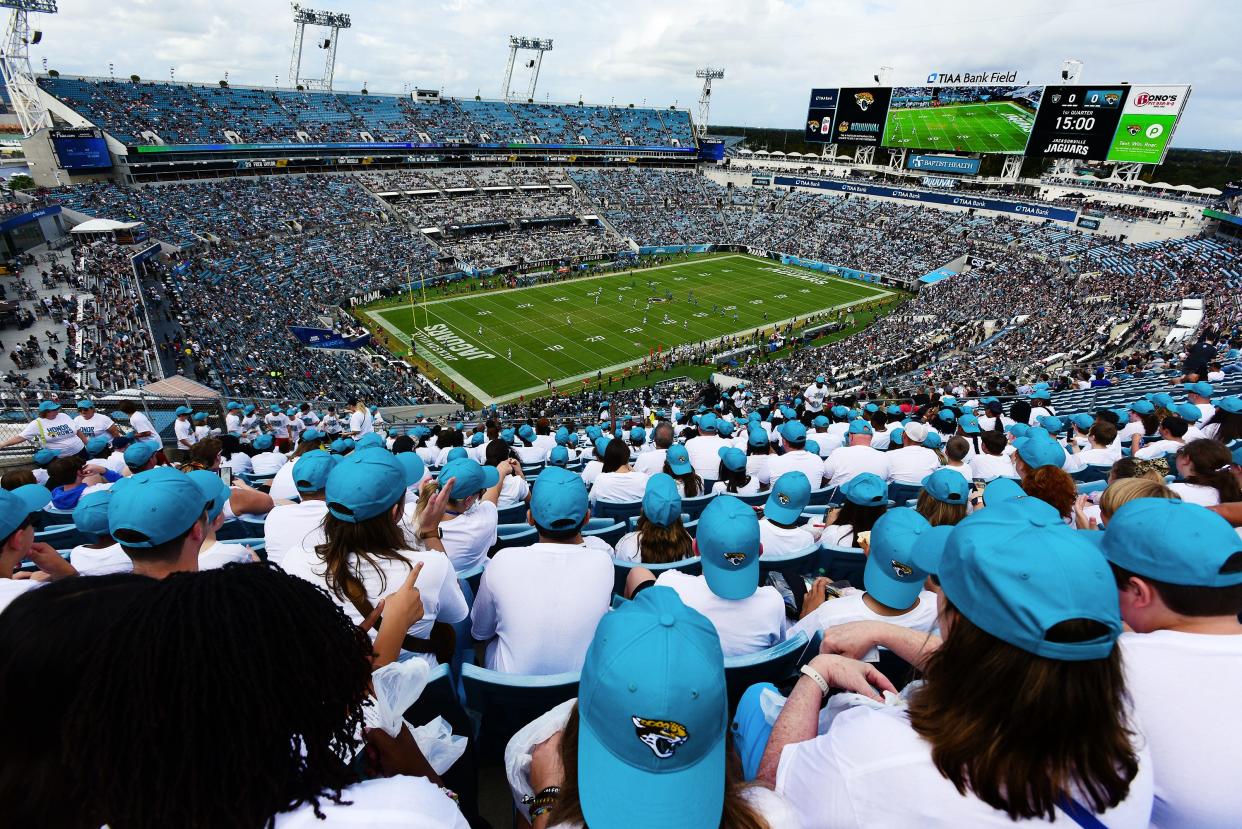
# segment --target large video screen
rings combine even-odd
[[[805,129],[804,140],[809,143],[833,143],[833,125],[838,99],[838,90],[834,88],[830,89],[817,88],[812,90]]]
[[[932,150],[975,153],[1022,153],[1025,149],[1040,106],[1043,88],[1039,86],[925,86],[893,88],[882,144],[890,148]]]
[[[834,126],[833,141],[841,145],[860,146],[878,146],[883,135],[892,89],[887,87],[868,87],[864,88],[840,88],[838,98]]]
[[[1119,85],[1097,85],[1093,86],[1050,86],[1045,88],[1044,99],[1033,128],[1027,154],[1034,156],[1103,161],[1107,156],[1118,125],[1129,87]]]
[[[53,130],[49,133],[57,160],[61,168],[67,171],[91,171],[108,169],[113,166],[110,154],[105,140],[98,129],[73,129]]]
[[[1157,164],[1162,163],[1176,125],[1190,92],[1189,86],[1132,86],[1129,90],[1106,160],[1110,162],[1144,163]]]

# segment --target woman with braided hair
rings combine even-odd
[[[384,762],[384,768],[398,776],[359,781],[362,732],[372,669],[372,642],[320,588],[264,563],[172,576],[128,606],[124,623],[112,626],[92,643],[91,657],[77,680],[84,692],[67,708],[62,733],[67,768],[61,781],[73,789],[64,800],[80,805],[93,827],[218,827],[389,826],[466,829],[467,824],[452,799],[431,780],[402,774],[415,769],[408,764]],[[416,604],[389,599],[384,614]],[[412,580],[403,588],[413,594]]]

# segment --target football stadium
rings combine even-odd
[[[1242,664],[1242,185],[1235,173],[1237,92],[1220,68],[1242,11],[1224,3],[1135,12],[1148,2],[1036,11],[971,2],[866,4],[629,4],[624,8],[486,0],[421,8],[348,1],[101,5],[79,0],[0,0],[0,361],[0,711],[0,827],[417,827],[421,829],[849,829],[1034,825],[1222,829],[1239,825]],[[1086,33],[1077,58],[1063,58],[1065,29]],[[982,39],[1022,65],[988,66]]]

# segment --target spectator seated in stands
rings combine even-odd
[[[648,479],[637,524],[636,530],[623,536],[616,544],[615,558],[619,560],[655,564],[663,564],[694,557],[694,542],[682,523],[682,500],[674,479],[665,473],[655,473]]]

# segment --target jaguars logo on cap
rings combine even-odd
[[[1127,130],[1130,135],[1134,136],[1138,134],[1140,130],[1140,126],[1131,124],[1127,126]]]
[[[664,759],[672,757],[677,749],[688,740],[689,734],[684,725],[673,721],[647,719],[636,716],[631,716],[638,739],[646,745],[657,758]]]
[[[776,497],[779,503],[783,506],[787,506],[791,500],[788,494],[783,492],[779,492]]]
[[[746,554],[739,552],[730,552],[722,554],[726,561],[734,566],[741,566],[746,560]]]
[[[913,573],[913,568],[906,564],[895,560],[891,560],[890,564],[896,576],[902,579],[910,577]]]
[[[861,92],[854,95],[856,104],[861,111],[865,112],[874,102],[874,96],[868,92]]]

